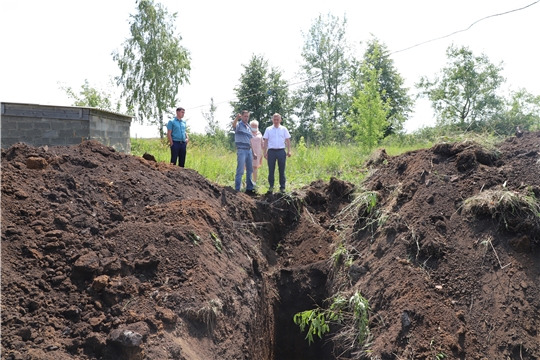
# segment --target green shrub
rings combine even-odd
[[[307,327],[307,333],[306,338],[310,344],[314,341],[313,336],[317,335],[321,340],[323,335],[330,332],[330,324],[340,325],[340,331],[336,333],[334,339],[337,339],[347,346],[361,346],[365,344],[370,334],[369,327],[369,305],[368,300],[363,297],[357,290],[352,294],[348,300],[344,295],[338,294],[330,299],[331,303],[328,309],[317,308],[312,310],[307,310],[294,315],[293,320],[300,328],[303,333]]]

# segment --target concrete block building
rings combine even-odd
[[[1,148],[7,148],[20,141],[33,146],[64,146],[78,144],[85,140],[94,139],[107,146],[111,146],[121,152],[130,153],[131,149],[130,138],[130,128],[132,117],[130,116],[95,108],[85,107],[59,106],[1,102],[0,118]]]

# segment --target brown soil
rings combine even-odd
[[[213,184],[194,171],[122,154],[91,140],[72,147],[33,148],[19,143],[2,152],[1,295],[2,327],[1,350],[3,359],[402,359],[462,359],[540,359],[540,273],[538,216],[516,211],[507,215],[464,212],[463,201],[484,191],[497,189],[540,197],[540,133],[526,133],[519,138],[509,138],[492,153],[470,143],[445,144],[391,158],[381,151],[379,160],[371,160],[372,172],[360,189],[334,178],[328,183],[318,181],[293,194],[251,197]],[[310,346],[292,318],[295,313],[327,304],[324,300],[339,292],[348,295],[357,290],[370,301],[370,335],[368,348],[347,349],[327,335]],[[352,191],[372,191],[377,197],[377,206],[370,211],[356,201]],[[353,262],[334,264],[330,258],[338,243],[343,243]]]

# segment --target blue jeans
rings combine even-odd
[[[252,183],[253,163],[252,153],[251,149],[237,149],[237,166],[235,180],[235,190],[240,191],[241,183],[244,172],[244,167],[246,170],[246,190],[249,191],[254,189],[253,183]]]
[[[176,165],[178,158],[178,164],[180,167],[184,167],[185,163],[187,149],[186,148],[186,144],[185,142],[173,141],[173,145],[171,147],[171,163],[175,165]]]
[[[285,149],[268,149],[268,167],[269,171],[268,178],[269,187],[272,188],[274,187],[274,181],[275,181],[274,177],[276,162],[278,163],[279,175],[280,190],[285,190],[285,185],[286,179],[285,175],[286,157],[287,155]]]

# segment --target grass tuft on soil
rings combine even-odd
[[[509,230],[515,230],[518,225],[523,224],[528,224],[535,233],[540,233],[540,205],[533,192],[525,194],[515,191],[503,189],[498,190],[488,190],[480,193],[465,200],[463,204],[463,212],[481,216],[490,216],[500,222]]]

